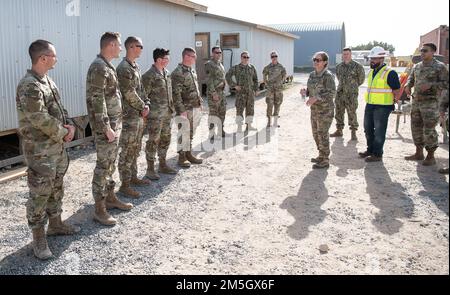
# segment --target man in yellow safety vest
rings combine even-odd
[[[371,69],[368,76],[368,87],[365,99],[367,104],[365,110],[364,123],[365,133],[367,141],[367,150],[362,153],[358,153],[360,157],[365,159],[366,162],[380,162],[383,158],[383,149],[385,141],[388,122],[389,117],[391,113],[395,108],[394,104],[399,100],[401,86],[398,75],[395,71],[389,68],[384,62],[385,57],[389,57],[389,52],[385,51],[382,47],[376,46],[371,51],[369,56]]]

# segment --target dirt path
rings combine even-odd
[[[400,135],[395,134],[395,118],[391,117],[384,164],[366,164],[355,155],[365,148],[363,129],[358,132],[360,140],[357,144],[349,142],[350,134],[346,129],[344,139],[332,140],[331,168],[327,171],[313,171],[309,161],[316,153],[309,122],[309,110],[298,95],[300,84],[286,91],[280,122],[281,129],[270,136],[270,142],[265,144],[265,98],[257,100],[256,113],[259,132],[250,133],[248,140],[230,137],[225,150],[199,153],[206,160],[203,165],[180,171],[176,177],[166,177],[142,191],[146,196],[135,202],[136,208],[128,213],[113,212],[120,224],[110,230],[91,221],[92,201],[90,185],[95,159],[93,148],[71,152],[72,160],[66,179],[65,218],[82,226],[82,233],[75,237],[51,238],[48,242],[57,259],[42,263],[33,258],[30,245],[31,237],[24,218],[27,193],[26,179],[21,179],[0,185],[0,213],[3,225],[0,229],[0,274],[283,274],[449,274],[449,231],[448,178],[437,174],[437,167],[429,168],[403,161],[403,155],[414,151],[408,124],[401,124]],[[233,103],[231,100],[225,129],[230,133],[235,132]],[[448,144],[437,151],[439,166],[448,165]],[[205,115],[195,145],[207,136]],[[145,158],[142,152],[140,159],[140,173],[145,174]],[[321,254],[318,247],[326,243],[331,250],[326,254]],[[171,145],[170,164],[175,165],[175,146]],[[362,123],[363,102],[359,110]],[[306,76],[300,76],[297,81],[304,82]]]

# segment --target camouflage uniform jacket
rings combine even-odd
[[[264,82],[267,86],[267,88],[271,89],[280,90],[283,88],[283,84],[285,80],[287,75],[286,70],[283,65],[279,63],[275,64],[271,63],[265,67],[263,71],[263,76]]]
[[[205,68],[207,76],[207,92],[208,96],[211,96],[216,93],[217,94],[222,93],[226,85],[225,73],[225,69],[222,63],[219,61],[210,60],[205,64]]]
[[[333,75],[328,69],[324,69],[321,73],[317,73],[314,71],[311,73],[307,83],[307,96],[317,98],[318,100],[315,105],[326,107],[334,108],[334,99],[336,92],[335,80]]]
[[[120,90],[122,95],[123,111],[123,116],[124,120],[132,120],[138,118],[140,118],[141,114],[145,107],[144,98],[143,94],[144,94],[141,81],[141,74],[139,66],[137,64],[133,64],[125,58],[124,58],[117,68],[117,74],[119,82]]]
[[[177,114],[183,113],[194,108],[198,108],[201,106],[202,102],[201,94],[199,90],[197,75],[195,71],[190,67],[186,66],[180,63],[177,68],[171,73],[173,99],[175,107]]]
[[[411,88],[414,87],[414,92],[413,97],[417,100],[421,100],[438,99],[438,96],[440,96],[442,90],[448,89],[448,71],[445,65],[435,59],[430,63],[421,62],[415,65],[408,79],[407,86]],[[432,87],[424,92],[420,90],[420,85],[430,83]]]
[[[121,94],[117,74],[113,65],[102,57],[99,54],[90,67],[87,76],[87,81],[86,94],[88,114],[91,123],[91,127],[94,132],[104,133],[111,127],[115,132],[122,120],[122,111]]]
[[[337,65],[336,70],[336,76],[339,82],[337,92],[342,93],[350,94],[359,92],[359,88],[365,81],[365,71],[363,66],[356,61],[352,60],[349,64],[341,63]]]
[[[246,65],[241,64],[233,66],[226,75],[226,79],[229,86],[233,88],[237,86],[242,87],[243,91],[250,91],[252,90],[256,92],[259,87],[257,72],[253,65]],[[235,76],[236,82],[231,79]]]
[[[28,70],[26,75],[22,78],[17,88],[16,104],[19,123],[19,133],[23,139],[25,155],[34,155],[42,153],[48,154],[52,152],[61,153],[63,148],[64,138],[69,132],[63,125],[73,123],[68,120],[68,114],[62,105],[60,95],[56,85],[48,76],[40,77],[35,72]]]
[[[169,70],[164,69],[164,72],[162,73],[153,65],[143,76],[142,78],[145,95],[145,101],[149,104],[150,108],[151,114],[161,116],[165,113],[169,112],[174,114],[175,110],[172,93],[172,84]]]

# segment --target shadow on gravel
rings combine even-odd
[[[327,215],[326,211],[321,209],[321,206],[328,200],[329,196],[325,184],[328,174],[327,170],[312,170],[303,180],[297,196],[292,196],[288,198],[281,204],[280,208],[288,211],[295,219],[295,223],[289,226],[287,230],[288,235],[292,238],[298,240],[304,239],[308,236],[310,227],[319,224],[324,221]]]
[[[377,229],[384,234],[393,235],[399,232],[403,224],[399,219],[404,219],[411,218],[413,215],[415,206],[412,200],[407,194],[405,188],[399,183],[393,181],[383,163],[379,162],[377,163],[367,164],[364,171],[367,187],[367,192],[369,195],[372,204],[379,209],[379,211],[372,222]]]
[[[362,170],[365,166],[365,162],[358,157],[357,141],[349,141],[345,147],[343,138],[336,138],[333,143],[331,147],[332,155],[330,159],[330,164],[337,167],[338,169],[336,173],[337,177],[347,177],[349,173],[349,170]]]
[[[419,192],[420,196],[428,198],[443,212],[448,216],[449,214],[449,185],[447,181],[445,176],[437,172],[437,167],[426,167],[417,162],[417,174],[421,183],[423,187],[423,190]],[[440,162],[444,162],[446,160],[436,159]]]

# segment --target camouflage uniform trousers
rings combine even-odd
[[[62,201],[64,194],[63,179],[68,169],[69,163],[69,157],[64,149],[60,153],[40,155],[25,155],[28,168],[28,186],[30,191],[29,198],[26,204],[26,212],[29,228],[34,229],[45,225],[49,218],[60,216],[62,212]]]
[[[219,95],[219,101],[214,101],[212,96],[208,96],[209,115],[208,124],[210,126],[215,123],[214,119],[212,118],[219,118],[222,124],[223,125],[218,128],[221,129],[224,125],[226,115],[226,111],[227,103],[226,98],[223,92],[222,91]]]
[[[94,172],[92,183],[92,188],[93,196],[95,201],[100,201],[106,198],[107,194],[112,191],[114,191],[115,186],[115,182],[113,179],[113,175],[116,169],[115,164],[117,158],[119,147],[119,140],[117,139],[110,144],[105,134],[101,133],[95,133],[94,137],[95,141],[97,156],[96,166]],[[114,129],[116,130],[116,134],[121,132],[121,125],[120,128]]]
[[[412,104],[411,115],[411,127],[413,140],[415,145],[419,147],[425,147],[427,151],[434,151],[439,147],[438,138],[438,134],[436,128],[439,122],[439,106],[437,100],[432,99],[428,100],[424,100],[420,101],[413,100]]]
[[[251,124],[253,121],[253,119],[255,111],[255,92],[250,90],[242,90],[237,93],[236,98],[236,122],[237,124],[241,124],[243,123],[242,119],[244,118],[244,109],[245,111],[245,123]]]
[[[329,160],[330,153],[330,149],[329,130],[332,124],[333,119],[334,115],[334,110],[330,108],[325,108],[321,106],[313,105],[311,108],[311,123],[313,135],[317,148],[319,152],[319,157],[325,160]]]
[[[266,101],[267,107],[267,117],[273,117],[271,116],[277,117],[279,116],[281,104],[283,103],[283,89],[278,89],[268,88],[267,91]]]
[[[142,141],[144,129],[144,118],[135,118],[137,119],[124,121],[123,128],[119,144],[121,151],[119,158],[118,171],[119,169],[120,178],[122,183],[129,183],[132,178],[137,178],[138,171],[137,164],[137,160],[139,156],[142,146]]]
[[[151,113],[149,117],[148,128],[149,138],[146,144],[146,158],[147,162],[155,162],[155,157],[157,152],[159,159],[166,160],[167,154],[171,141],[171,125],[172,115],[170,111],[165,111],[161,114],[155,113]]]
[[[178,124],[180,133],[178,140],[178,152],[183,151],[192,151],[192,145],[195,132],[200,123],[201,119],[201,114],[202,112],[200,108],[195,108],[193,109],[186,110],[189,124],[184,120],[184,124]]]
[[[345,124],[344,120],[345,116],[345,111],[347,111],[348,121],[351,130],[358,130],[359,126],[357,114],[358,104],[358,93],[349,94],[342,92],[338,92],[336,96],[335,102],[336,106],[336,112],[335,116],[337,129],[342,130],[344,129]]]

